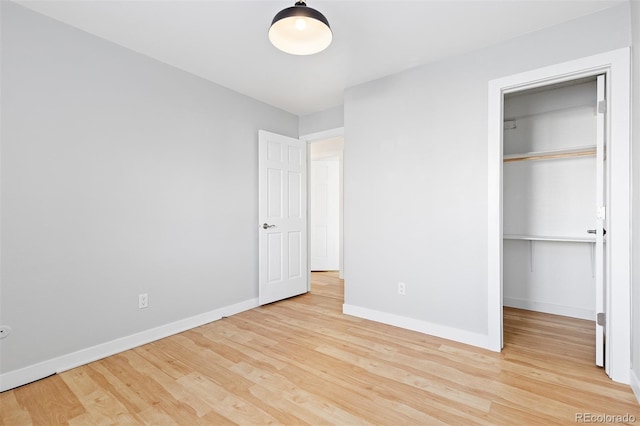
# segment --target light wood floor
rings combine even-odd
[[[98,424],[215,425],[235,424],[389,425],[474,424],[575,424],[576,413],[634,415],[640,425],[640,408],[629,387],[611,382],[593,363],[594,343],[591,322],[512,309],[505,309],[505,349],[499,354],[341,314],[343,287],[334,272],[314,274],[312,293],[248,311],[0,394],[0,425]]]

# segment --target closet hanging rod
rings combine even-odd
[[[547,115],[553,113],[569,111],[573,110],[586,109],[592,109],[594,117],[597,113],[597,107],[591,103],[580,102],[582,103],[564,106],[560,106],[552,107],[547,109],[536,111],[521,112],[516,114],[512,114],[504,117],[504,122],[511,121],[515,121],[529,118],[542,115]]]

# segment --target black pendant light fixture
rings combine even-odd
[[[304,1],[297,1],[294,6],[285,9],[276,14],[269,30],[269,38],[272,44],[279,49],[287,53],[297,55],[309,55],[317,53],[328,47],[332,40],[332,32],[328,22],[324,15],[316,10],[307,6]]]

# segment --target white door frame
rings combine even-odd
[[[606,324],[600,324],[598,320],[598,314],[607,312],[605,293],[607,276],[605,275],[610,263],[606,261],[611,252],[606,252],[605,237],[606,228],[608,228],[606,217],[606,211],[608,204],[607,189],[608,183],[606,162],[608,145],[607,141],[608,115],[606,109],[608,87],[607,89],[606,75],[600,73],[597,77],[596,90],[596,106],[595,110],[596,120],[596,163],[595,168],[596,172],[595,189],[596,200],[592,208],[596,208],[595,221],[591,222],[595,224],[595,240],[593,248],[593,273],[595,284],[595,301],[594,312],[596,316],[595,333],[595,343],[596,347],[595,362],[597,366],[604,367],[608,375],[609,363],[605,361],[609,355],[605,347],[607,329]],[[604,110],[599,108],[601,101],[605,106]],[[599,210],[604,206],[604,211]]]
[[[628,384],[630,380],[630,341],[631,223],[631,155],[630,132],[630,48],[624,48],[489,81],[488,106],[488,311],[488,349],[500,352],[503,346],[502,311],[502,270],[502,216],[503,94],[599,74],[607,74],[608,116],[607,120],[608,208],[607,260],[608,264],[605,279],[607,283],[607,301],[606,318],[608,334],[607,351],[610,377],[615,381]]]
[[[314,142],[335,137],[344,136],[344,126],[323,131],[299,136],[299,139],[307,143],[307,145]],[[344,268],[343,229],[343,224],[344,220],[343,215],[343,203],[341,203],[340,210],[340,222],[339,226],[340,230],[340,244],[339,277],[344,279]],[[307,216],[309,215],[310,209],[310,187],[309,189],[310,178],[306,181],[308,186],[307,193]],[[307,262],[308,268],[310,264],[310,255],[311,251],[310,246],[310,237],[307,241],[308,246],[307,251],[308,258]],[[340,183],[343,184],[343,165],[344,163],[343,159],[340,163]],[[310,170],[310,150],[307,148],[307,169]],[[310,235],[310,221],[308,216],[307,217],[307,235]],[[311,279],[311,273],[309,269],[309,277],[308,281],[309,289],[310,291]]]

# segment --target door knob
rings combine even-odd
[[[270,225],[266,223],[265,222],[262,226],[264,230],[277,226],[275,225]]]

